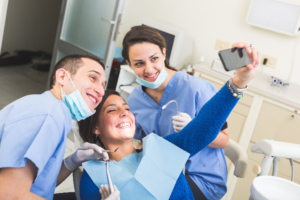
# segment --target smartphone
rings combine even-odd
[[[250,58],[248,54],[244,48],[230,48],[232,49],[220,50],[218,54],[220,58],[224,68],[227,71],[229,71],[244,67],[249,64],[251,64],[251,62]]]

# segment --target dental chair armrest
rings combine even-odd
[[[80,197],[80,187],[79,189],[81,177],[83,171],[83,167],[79,166],[81,167],[78,167],[73,173],[73,181],[75,192],[76,198],[77,200],[81,200]]]
[[[234,173],[235,176],[240,178],[244,178],[245,177],[245,173],[247,168],[247,164],[248,158],[247,154],[243,148],[237,143],[231,139],[229,139],[229,144],[225,149],[225,154],[231,161],[234,165],[235,166]]]

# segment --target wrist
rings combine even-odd
[[[64,159],[64,164],[67,169],[71,171],[72,171],[76,170],[80,165],[81,167],[81,163],[75,162],[73,158],[71,157],[75,154],[72,154],[70,155]]]
[[[243,80],[236,76],[235,75],[232,79],[232,81],[237,88],[242,89],[246,88],[249,81],[247,81]]]

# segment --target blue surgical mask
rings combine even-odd
[[[136,82],[148,88],[155,89],[159,87],[164,81],[167,77],[168,76],[168,72],[165,70],[165,66],[160,73],[155,81],[156,82],[149,82],[144,80],[140,78],[136,75]]]
[[[71,81],[73,86],[75,89],[75,91],[68,95],[67,95],[62,91],[62,87],[61,86],[62,98],[63,101],[69,109],[72,119],[78,121],[85,119],[95,113],[91,112],[89,108],[79,91],[80,90],[77,90],[71,78],[68,73],[67,74]]]

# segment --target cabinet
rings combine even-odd
[[[243,98],[239,102],[234,109],[227,120],[229,127],[230,138],[234,140],[247,150],[248,159],[248,165],[245,177],[238,179],[231,174],[232,170],[230,161],[227,160],[228,172],[228,182],[227,180],[228,192],[222,199],[231,200],[249,199],[251,185],[253,180],[257,175],[252,172],[253,165],[260,165],[263,158],[263,154],[255,154],[250,151],[251,146],[255,143],[263,139],[269,139],[273,138],[274,140],[300,144],[300,122],[299,107],[294,107],[268,97],[263,94],[247,90]],[[214,85],[219,90],[224,84],[228,77],[221,78],[217,74],[211,73],[207,70],[204,69],[203,71],[199,70],[196,74],[198,77],[208,81]],[[278,163],[278,172],[277,176],[291,181],[291,170],[290,161],[285,158],[279,158]],[[300,184],[300,159],[294,159],[294,182]],[[280,90],[279,88],[269,88],[282,93],[285,89]],[[272,166],[269,174],[270,176],[272,172]],[[260,83],[264,81],[259,79]],[[294,113],[296,109],[298,113]]]
[[[252,167],[255,165],[260,165],[263,158],[263,154],[255,154],[250,151],[251,146],[255,143],[263,139],[273,139],[277,141],[300,144],[300,115],[295,113],[296,108],[293,108],[273,101],[267,98],[266,97],[262,104],[253,133],[251,139],[247,153],[248,155],[248,166],[245,178],[241,179],[238,179],[232,198],[234,200],[247,199],[250,195],[250,188],[253,180],[256,176],[252,171]],[[278,163],[278,172],[277,176],[291,181],[291,170],[290,161],[285,158],[279,158]],[[300,184],[300,164],[299,160],[295,159],[294,162],[294,182]],[[272,173],[272,166],[269,174],[270,176]]]

